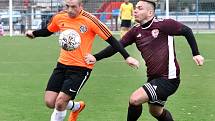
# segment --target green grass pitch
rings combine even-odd
[[[49,121],[52,111],[46,107],[43,101],[44,91],[49,77],[56,63],[59,53],[59,49],[56,35],[48,38],[37,38],[33,40],[28,39],[22,36],[17,36],[11,37],[5,36],[0,38],[0,121]],[[134,90],[143,85],[146,80],[145,65],[141,58],[140,54],[135,47],[135,44],[127,48],[131,55],[141,61],[141,67],[137,70],[128,67],[121,56],[117,54],[112,57],[99,62],[95,66],[90,78],[77,97],[77,100],[84,100],[86,103],[86,107],[79,117],[79,121],[126,121],[127,108],[129,96]],[[215,43],[215,34],[197,34],[196,36],[201,54],[205,57],[205,65],[201,67],[197,67],[192,59],[191,51],[184,37],[176,37],[175,41],[176,45],[177,57],[181,67],[181,84],[177,92],[172,96],[169,99],[166,106],[172,113],[176,121],[215,121],[215,69],[215,60],[214,51]],[[93,49],[93,53],[97,52],[109,44],[100,39],[96,38]],[[143,113],[139,121],[155,121],[148,112],[147,103],[143,107]]]

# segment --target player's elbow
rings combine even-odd
[[[185,25],[184,25],[181,30],[182,35],[190,35],[188,34],[192,33],[192,29],[189,27]]]

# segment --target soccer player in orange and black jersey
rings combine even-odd
[[[204,62],[204,58],[200,55],[197,44],[195,38],[191,29],[181,23],[171,19],[157,19],[155,16],[155,0],[139,0],[134,11],[135,20],[138,24],[133,27],[121,40],[121,44],[125,47],[135,43],[143,58],[146,64],[147,70],[147,75],[148,79],[146,83],[135,91],[133,93],[130,97],[127,117],[127,121],[137,121],[141,115],[142,111],[142,104],[147,103],[149,107],[149,111],[153,117],[160,121],[173,121],[173,118],[168,110],[164,108],[165,103],[170,95],[174,94],[178,87],[180,82],[180,72],[179,65],[177,61],[176,56],[173,36],[184,36],[187,40],[192,50],[193,58],[197,65],[201,66]],[[93,56],[91,55],[87,55],[86,61],[95,62],[108,57],[112,55],[117,52],[110,46],[98,53]]]
[[[81,39],[81,43],[80,47],[72,51],[69,51],[62,49],[61,50],[57,65],[52,74],[50,78],[46,89],[45,96],[45,101],[46,105],[50,108],[54,108],[54,112],[53,112],[51,117],[51,121],[63,121],[66,115],[66,109],[70,109],[72,111],[69,118],[69,121],[76,121],[79,113],[85,106],[84,102],[73,102],[74,99],[86,82],[90,75],[90,73],[93,67],[93,64],[87,64],[85,61],[85,55],[91,52],[93,42],[96,35],[100,36],[104,40],[110,44],[114,48],[119,51],[126,61],[129,66],[135,67],[139,67],[139,62],[135,59],[129,56],[127,52],[121,45],[113,36],[108,28],[96,18],[92,15],[82,9],[81,4],[81,0],[64,0],[65,4],[66,10],[58,13],[52,18],[47,28],[34,31],[27,31],[25,35],[31,38],[40,37],[46,37],[51,35],[55,32],[61,32],[68,29],[71,29],[75,31],[79,34]]]

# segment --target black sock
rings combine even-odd
[[[142,112],[142,105],[137,106],[130,104],[129,104],[127,117],[127,121],[137,121],[137,120],[140,116]]]
[[[162,114],[158,117],[154,117],[159,121],[174,121],[171,114],[168,110],[164,109],[163,110]]]

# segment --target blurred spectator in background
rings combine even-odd
[[[0,36],[3,36],[4,35],[3,24],[1,20],[1,16],[0,19]]]
[[[49,22],[52,17],[52,15],[42,15],[42,17],[41,28],[47,28],[47,26]]]
[[[131,22],[133,17],[133,4],[128,1],[130,0],[124,0],[124,4],[123,2],[120,7],[120,12],[121,26],[121,37],[125,35],[124,34],[128,31],[131,26]]]
[[[21,32],[21,34],[25,34],[25,29],[26,19],[24,15],[22,15],[20,23],[21,28],[20,26]]]

